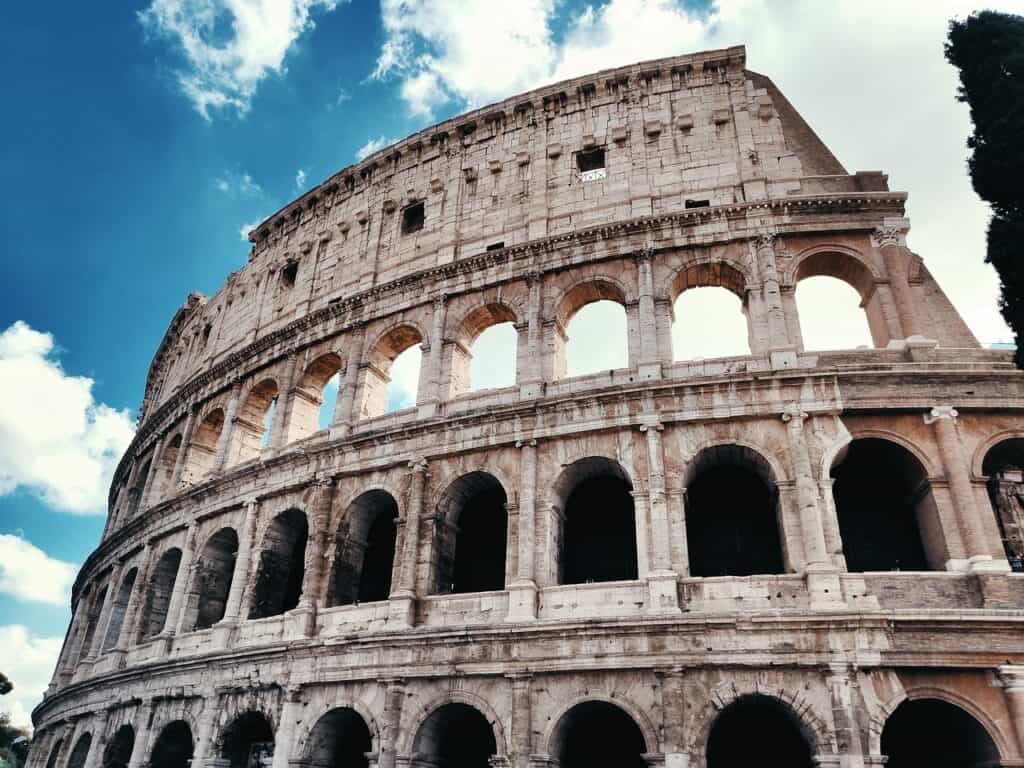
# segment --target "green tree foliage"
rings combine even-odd
[[[980,197],[992,205],[993,216],[989,227],[986,260],[994,266],[1000,278],[1002,294],[1000,310],[1015,335],[1018,367],[1024,368],[1024,16],[987,11],[982,11],[951,22],[945,52],[947,60],[959,69],[960,84],[957,99],[969,105],[974,131],[967,141],[972,152],[969,165],[973,187]]]
[[[2,673],[0,673],[0,695],[8,694],[13,689],[13,685],[6,676]]]

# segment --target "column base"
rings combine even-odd
[[[517,579],[510,584],[508,588],[509,600],[506,621],[513,622],[536,620],[538,611],[538,589],[536,583],[531,579]]]
[[[662,364],[659,360],[652,362],[645,362],[639,363],[637,371],[639,380],[644,381],[659,380],[663,377]]]
[[[770,349],[768,353],[770,364],[772,370],[789,369],[795,369],[798,365],[797,351],[794,345],[784,347],[774,347]]]
[[[646,578],[648,589],[648,595],[647,612],[655,614],[677,614],[681,612],[679,600],[678,576],[674,571],[668,570],[650,572]]]
[[[666,752],[664,755],[664,762],[665,768],[689,768],[690,762],[690,756],[688,753],[680,752]]]
[[[233,645],[237,626],[236,622],[225,622],[221,621],[213,626],[213,639],[215,647],[223,649]]]
[[[522,382],[519,387],[519,400],[533,400],[538,399],[544,395],[545,387],[544,382],[540,381],[531,381],[527,382]]]
[[[971,573],[1008,573],[1012,572],[1009,562],[1005,559],[995,559],[987,555],[980,555],[971,557],[967,561],[967,570]]]
[[[315,634],[316,626],[316,606],[309,602],[304,602],[300,600],[300,602],[297,607],[286,613],[286,634],[299,635],[306,637],[311,637]]]
[[[414,626],[415,618],[415,609],[416,599],[414,594],[405,591],[393,593],[389,598],[387,625],[399,628],[410,628]]]
[[[812,610],[826,609],[842,609],[847,607],[843,597],[842,586],[838,570],[830,564],[812,564],[806,568],[805,572],[807,585],[810,596],[810,605]]]

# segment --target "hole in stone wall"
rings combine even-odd
[[[217,408],[209,413],[195,430],[187,454],[188,465],[183,479],[185,484],[190,484],[201,480],[212,472],[215,461],[217,444],[224,424],[224,410]]]
[[[173,548],[164,553],[158,561],[147,594],[139,630],[140,642],[145,641],[159,634],[164,629],[168,616],[169,605],[178,573],[182,554],[181,549]]]
[[[418,202],[404,208],[402,212],[402,218],[401,231],[403,235],[414,233],[423,229],[425,221],[425,208],[423,202]]]
[[[486,472],[477,471],[462,476],[448,486],[438,503],[439,520],[437,529],[435,593],[463,593],[504,589],[507,534],[506,493],[498,480]]]
[[[281,272],[281,284],[286,289],[290,289],[295,285],[299,267],[298,261],[288,261],[282,269]]]
[[[334,572],[330,583],[327,603],[331,606],[386,600],[391,590],[397,531],[395,520],[398,516],[398,507],[393,497],[385,491],[371,490],[362,494],[349,506],[335,536],[335,551]]]
[[[221,757],[229,761],[229,768],[263,768],[270,765],[274,750],[274,735],[270,723],[262,713],[249,711],[241,715],[228,725],[223,736]]]
[[[249,619],[258,619],[279,615],[296,607],[301,596],[308,531],[308,524],[305,514],[295,508],[278,515],[270,524],[263,543]]]
[[[339,355],[332,352],[320,356],[307,365],[298,386],[294,389],[290,404],[291,410],[288,427],[287,443],[306,438],[321,429],[329,427],[333,420],[334,409],[338,393],[339,377],[342,361]]]
[[[277,407],[278,386],[275,380],[265,379],[252,388],[244,399],[236,417],[229,466],[249,461],[258,457],[262,448],[269,443]]]
[[[801,279],[796,288],[795,297],[805,350],[830,350],[864,348],[873,348],[873,342],[865,313],[861,305],[861,299],[856,289],[844,281],[834,277],[819,275]]]
[[[454,768],[483,768],[490,765],[490,758],[496,754],[497,748],[493,730],[484,715],[469,705],[461,703],[449,703],[435,710],[421,725],[416,735],[412,751],[420,756],[426,764]]]
[[[108,588],[104,586],[90,603],[87,615],[87,623],[81,647],[79,651],[79,661],[87,657],[91,650],[96,630],[99,623],[100,617],[106,598]]]
[[[812,768],[812,749],[795,715],[783,704],[767,696],[755,694],[741,697],[722,710],[712,725],[707,744],[707,768],[747,768],[754,765],[765,768]]]
[[[686,199],[684,202],[684,208],[687,209],[709,207],[711,202],[707,199]]]
[[[203,549],[197,565],[195,590],[198,597],[194,629],[199,630],[213,626],[223,618],[233,576],[235,561],[239,545],[237,533],[231,528],[223,528],[210,537]]]
[[[922,765],[931,768],[954,768],[1000,764],[998,750],[985,728],[971,715],[956,705],[936,699],[919,699],[902,702],[887,720],[881,734],[881,753],[887,757],[886,768],[917,768]]]
[[[185,721],[177,720],[167,724],[161,731],[152,749],[148,768],[189,768],[193,754],[194,746],[191,730]]]
[[[643,734],[633,719],[621,709],[610,703],[598,701],[589,701],[576,705],[561,717],[553,737],[554,749],[560,768],[646,768],[647,764],[643,756],[647,751]]]
[[[55,768],[63,745],[63,738],[58,738],[51,748],[46,764],[46,768]]]

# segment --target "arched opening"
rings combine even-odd
[[[638,577],[637,545],[632,484],[628,474],[616,461],[602,457],[588,457],[574,462],[563,470],[554,486],[555,504],[553,513],[561,519],[561,545],[558,558],[559,582],[565,584],[634,580]]]
[[[153,494],[154,501],[158,501],[165,495],[173,495],[176,489],[171,488],[170,484],[182,445],[182,436],[180,433],[173,436],[164,448],[161,457]]]
[[[403,325],[393,329],[378,340],[367,356],[367,365],[362,372],[362,396],[361,418],[370,418],[413,406],[416,402],[422,358],[422,348],[423,338],[417,329],[409,325]]]
[[[921,531],[939,531],[935,505],[923,466],[907,449],[891,441],[875,438],[853,440],[832,467],[833,491],[843,549],[849,571],[924,571],[942,567],[941,547],[935,546],[935,559],[928,556]]]
[[[647,764],[643,756],[647,751],[644,736],[633,718],[620,708],[610,703],[599,701],[589,701],[575,705],[561,717],[553,734],[551,751],[558,761],[560,768],[646,768]]]
[[[742,696],[723,709],[714,721],[708,739],[706,753],[706,768],[747,768],[752,765],[767,768],[812,768],[813,740],[802,726],[795,713],[785,704],[769,696],[754,694]]]
[[[335,553],[334,570],[328,590],[328,606],[387,600],[391,589],[397,531],[398,506],[393,497],[385,491],[375,489],[359,495],[350,505],[340,524],[335,537]]]
[[[274,751],[274,732],[268,720],[261,712],[249,711],[237,717],[226,727],[222,736],[221,757],[229,761],[230,768],[264,768],[271,765]]]
[[[89,607],[86,616],[86,626],[81,646],[79,650],[79,655],[78,660],[80,661],[87,657],[91,651],[96,631],[105,602],[108,590],[108,586],[103,586],[89,603]]]
[[[674,360],[681,361],[697,359],[749,355],[751,351],[746,302],[746,278],[739,270],[723,262],[693,264],[678,272],[672,281],[673,311],[672,340]]]
[[[991,448],[984,457],[982,471],[987,478],[988,492],[999,527],[1005,553],[1013,571],[1018,572],[1024,571],[1024,438],[1010,438],[999,443]]]
[[[801,260],[794,275],[796,303],[804,349],[809,350],[853,349],[859,347],[884,347],[890,338],[880,297],[876,291],[874,277],[868,267],[852,255],[836,251],[814,253]]]
[[[153,746],[150,758],[150,768],[189,768],[193,754],[194,744],[191,730],[186,722],[179,720],[169,723],[162,729]]]
[[[194,431],[188,450],[188,462],[183,480],[185,484],[191,484],[204,478],[212,472],[215,465],[217,444],[223,428],[225,417],[224,412],[221,408],[216,408],[206,415]]]
[[[449,396],[455,396],[464,392],[511,386],[515,384],[518,335],[515,326],[516,317],[510,308],[500,303],[491,303],[477,308],[468,314],[456,331],[454,342],[449,345],[451,358],[450,370]]]
[[[785,572],[779,525],[778,496],[774,475],[766,460],[756,452],[744,446],[729,444],[703,449],[692,461],[686,474],[686,527],[691,576],[700,577],[776,574]]]
[[[60,755],[61,750],[63,746],[63,738],[58,738],[51,749],[46,764],[46,768],[55,768]]]
[[[500,482],[487,472],[475,471],[460,477],[449,484],[438,502],[434,570],[433,592],[442,594],[500,590],[504,589],[507,536],[507,496]]]
[[[294,391],[291,403],[291,413],[289,420],[287,443],[305,438],[324,428],[321,424],[328,386],[333,381],[333,391],[336,399],[339,372],[342,364],[341,358],[335,353],[328,353],[319,357],[307,366],[298,387]],[[333,411],[333,407],[326,416],[329,426]]]
[[[67,768],[84,768],[85,764],[91,745],[92,738],[91,734],[85,733],[77,741],[68,759]]]
[[[269,438],[273,418],[272,407],[276,413],[276,403],[278,395],[278,384],[273,380],[267,378],[252,388],[239,409],[236,417],[231,456],[228,465],[234,465],[257,458]]]
[[[886,768],[971,768],[984,765],[997,765],[1000,757],[997,747],[984,727],[970,714],[956,705],[937,699],[917,699],[902,702],[887,720],[881,734],[881,753],[887,757]]]
[[[315,723],[307,742],[307,754],[309,763],[315,766],[331,766],[335,768],[366,768],[369,764],[367,756],[373,749],[371,733],[365,721],[355,710],[345,707],[340,707],[327,712]]]
[[[132,725],[121,725],[105,748],[102,759],[102,768],[127,768],[134,748],[135,740],[135,734]]]
[[[139,628],[139,638],[140,642],[150,639],[163,631],[168,617],[168,611],[182,556],[181,549],[173,548],[165,552],[157,562],[146,596]]]
[[[606,280],[596,280],[573,287],[562,299],[556,313],[556,323],[553,329],[554,377],[577,376],[629,367],[628,322],[625,309],[626,298],[618,286]]]
[[[228,527],[218,531],[210,537],[199,556],[189,609],[190,614],[194,612],[194,619],[191,615],[185,625],[197,630],[211,627],[223,618],[232,580],[239,543],[236,531]]]
[[[296,607],[301,596],[304,573],[304,564],[308,533],[308,523],[304,513],[295,508],[277,515],[268,528],[261,553],[249,619],[257,619],[279,615]]]
[[[429,765],[435,765],[441,768],[490,768],[490,758],[498,752],[493,728],[484,715],[472,706],[461,703],[449,703],[438,708],[422,723],[414,740],[412,752],[417,754]]]
[[[146,484],[150,471],[153,459],[149,458],[142,465],[138,467],[136,472],[130,493],[130,507],[128,518],[134,517],[138,512],[142,505]]]
[[[119,641],[127,608],[138,574],[137,568],[132,568],[122,579],[111,608],[111,615],[102,646],[104,651],[114,648]]]

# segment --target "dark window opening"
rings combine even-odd
[[[221,756],[229,762],[229,768],[263,768],[270,765],[274,750],[274,735],[270,724],[262,713],[249,711],[239,716],[227,727],[223,737]]]
[[[123,725],[117,731],[104,750],[102,761],[102,768],[127,768],[134,748],[135,736],[133,728],[129,725]]]
[[[576,156],[578,170],[582,173],[601,170],[606,168],[604,148],[596,148],[578,152]]]
[[[498,241],[498,242],[488,245],[485,250],[488,252],[493,251],[504,249],[505,245],[503,241]]]
[[[966,711],[950,703],[934,699],[920,699],[901,703],[887,720],[881,734],[881,752],[888,758],[886,768],[962,768],[969,766],[1000,765],[998,750],[984,727]]]
[[[67,768],[84,768],[87,757],[91,746],[92,736],[87,733],[80,737],[76,743],[68,760],[67,764]]]
[[[686,199],[684,203],[684,208],[689,209],[694,208],[709,207],[711,202],[707,199]]]
[[[439,517],[437,535],[436,593],[463,593],[504,589],[507,540],[507,528],[506,493],[498,480],[488,473],[478,471],[460,477],[449,486],[438,505]]]
[[[279,615],[296,607],[302,592],[305,552],[308,534],[308,526],[305,515],[301,511],[292,509],[279,515],[270,525],[261,554],[253,603],[248,618],[257,619]]]
[[[612,475],[599,475],[581,480],[573,489],[567,500],[565,511],[562,575],[561,582],[565,584],[634,580],[638,577],[635,513],[630,484],[622,478]]]
[[[644,768],[647,764],[643,756],[647,751],[643,734],[632,718],[621,709],[609,703],[596,701],[580,703],[567,712],[559,723],[556,735],[556,754],[561,768]]]
[[[461,703],[449,703],[434,711],[421,725],[414,741],[412,752],[427,765],[440,766],[447,768],[490,768],[490,758],[498,752],[492,727],[483,714],[471,706]]]
[[[700,472],[687,489],[686,506],[686,523],[691,575],[696,577],[741,576],[782,573],[784,569],[776,511],[777,505],[773,490],[762,478],[747,468],[727,464],[710,467]]]
[[[987,486],[992,506],[997,518],[1005,553],[1013,571],[1024,572],[1024,470],[1024,439],[1012,438],[995,445],[984,457],[982,472],[988,479]]]
[[[809,768],[813,765],[811,747],[794,715],[785,705],[767,696],[749,695],[740,698],[722,710],[712,726],[707,745],[707,768],[747,768],[752,765],[761,768]]]
[[[401,231],[403,235],[413,233],[423,229],[425,221],[425,207],[423,202],[419,202],[406,207],[402,212],[402,220]]]
[[[283,285],[289,289],[295,285],[299,266],[297,261],[289,261],[284,267],[281,272],[281,280]]]
[[[351,708],[338,708],[327,713],[318,720],[307,741],[309,764],[315,766],[336,766],[340,768],[366,768],[369,764],[367,754],[372,752],[372,741],[370,732],[363,718]]]
[[[335,536],[335,562],[327,600],[329,606],[378,601],[387,599],[391,590],[397,532],[395,520],[398,516],[398,507],[391,495],[381,490],[373,490],[362,494],[351,504]]]
[[[195,590],[198,594],[198,604],[194,629],[199,630],[213,626],[223,618],[233,576],[234,566],[238,548],[238,536],[232,528],[224,528],[213,535],[205,546],[201,556],[197,573]]]
[[[143,615],[143,619],[140,623],[140,641],[148,640],[163,631],[167,620],[170,601],[178,574],[182,553],[180,549],[174,548],[163,554],[157,564],[153,578],[148,590]]]
[[[919,515],[928,515],[931,496],[923,469],[912,455],[900,445],[881,439],[867,438],[853,441],[848,448],[847,454],[833,470],[833,493],[847,567],[852,572],[877,571],[926,571],[929,567],[919,528]]]
[[[170,723],[163,728],[152,750],[150,760],[150,768],[189,768],[193,753],[194,745],[190,728],[184,721],[178,720]]]

